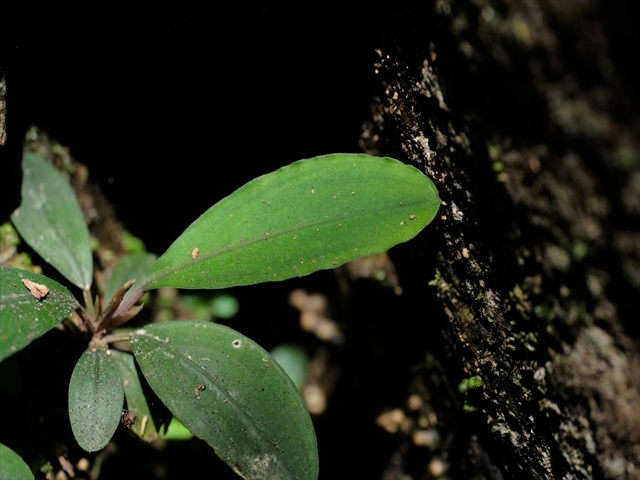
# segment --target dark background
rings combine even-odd
[[[194,2],[178,6],[140,2],[110,3],[101,8],[70,2],[23,2],[21,27],[5,55],[10,118],[6,158],[10,170],[3,178],[3,215],[17,206],[15,178],[23,135],[29,124],[36,124],[70,148],[73,156],[90,166],[92,180],[99,183],[117,208],[118,216],[133,233],[144,237],[150,250],[160,252],[203,210],[250,179],[296,160],[325,153],[359,151],[357,142],[373,94],[374,26],[368,24],[366,10],[354,3],[288,5],[278,2]]]

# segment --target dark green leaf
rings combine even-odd
[[[63,286],[47,277],[23,270],[11,268],[0,267],[0,361],[16,352],[57,325],[73,311],[79,307],[78,303],[70,292]],[[44,286],[50,291],[42,297],[35,289],[35,294],[30,291],[22,280]]]
[[[69,386],[69,414],[72,430],[78,443],[84,450],[91,452],[99,450],[105,447],[115,432],[121,419],[124,396],[123,382],[118,368],[112,356],[113,352],[105,346],[96,346],[92,345],[81,356],[74,369]]]
[[[195,435],[203,439],[215,449],[216,453],[240,475],[248,479],[317,479],[318,463],[315,433],[303,400],[289,377],[267,352],[248,338],[224,326],[200,321],[179,321],[153,324],[135,332],[131,338],[133,351],[140,366],[151,387],[177,418]]]
[[[93,266],[91,250],[89,244],[89,234],[78,202],[70,186],[62,174],[38,155],[28,152],[23,159],[22,201],[20,207],[13,212],[11,220],[22,237],[34,250],[73,284],[85,290],[91,286]]]
[[[127,404],[127,409],[137,417],[137,421],[131,426],[131,430],[146,441],[152,441],[158,438],[158,433],[144,393],[140,378],[139,378],[133,355],[126,353],[112,350],[111,354],[119,369],[124,387],[124,392]]]
[[[428,178],[416,169],[391,158],[376,158],[359,154],[333,154],[300,161],[251,181],[209,209],[184,232],[158,261],[144,281],[145,289],[167,286],[183,288],[216,288],[281,280],[335,267],[356,258],[384,251],[415,236],[434,218],[440,203],[435,186]]]
[[[120,286],[130,280],[136,280],[136,284],[139,284],[147,274],[157,259],[155,255],[144,252],[139,252],[122,257],[113,267],[106,278],[104,290],[104,298],[107,303],[114,295]],[[134,284],[134,288],[130,289],[125,296],[126,299],[136,289]]]
[[[4,445],[0,443],[0,480],[30,480],[35,478],[27,464],[23,461],[21,457],[12,450]]]

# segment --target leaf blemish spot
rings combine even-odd
[[[240,348],[242,343],[241,340],[237,339],[235,340],[233,340],[232,343],[233,348],[237,348],[236,349]]]
[[[201,384],[197,386],[194,391],[196,398],[200,398],[200,392],[205,390],[206,388],[204,384]]]
[[[194,259],[198,258],[199,254],[199,249],[196,247],[192,250],[191,254],[191,258]]]
[[[411,214],[409,217],[410,220],[413,220],[417,217],[413,214]]]
[[[49,289],[45,285],[39,284],[27,279],[21,279],[22,282],[30,292],[32,296],[39,300],[43,299],[49,294]]]

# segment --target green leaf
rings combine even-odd
[[[51,279],[34,273],[19,269],[0,267],[0,361],[25,347],[31,342],[53,328],[72,312],[80,306],[71,293],[63,286]],[[37,291],[35,297],[22,280],[45,286],[50,291],[39,299]]]
[[[185,288],[219,288],[285,279],[308,274],[320,269],[330,269],[356,258],[384,251],[415,236],[434,218],[440,203],[435,186],[428,178],[416,169],[391,158],[376,158],[361,154],[333,154],[300,161],[253,180],[210,208],[181,235],[160,258],[144,281],[146,290],[166,286]]]
[[[229,319],[234,317],[239,310],[239,302],[235,297],[229,294],[224,293],[215,295],[211,303],[211,311],[214,317],[222,319]]]
[[[172,441],[184,441],[193,439],[193,435],[176,417],[172,417],[170,422],[165,432],[160,434],[161,438],[165,440]]]
[[[106,279],[104,289],[104,296],[106,303],[112,299],[119,287],[130,280],[136,280],[137,283],[141,282],[147,274],[157,259],[155,255],[144,252],[140,252],[124,256],[112,267]],[[135,288],[128,291],[124,298],[126,298],[132,294]]]
[[[78,202],[70,186],[62,174],[38,155],[28,152],[23,158],[22,167],[23,173],[21,206],[12,213],[11,220],[23,239],[41,256],[73,284],[87,291],[91,286],[93,266],[91,250],[89,244],[89,234]]]
[[[309,361],[308,355],[304,349],[298,345],[282,344],[270,351],[272,356],[277,362],[282,367],[292,380],[298,389],[301,388],[306,378]]]
[[[72,430],[79,445],[88,452],[94,452],[105,447],[115,432],[121,419],[124,396],[123,381],[117,366],[112,356],[113,352],[105,346],[91,345],[82,355],[74,368],[69,385],[69,414]]]
[[[196,321],[180,321],[153,324],[135,332],[131,338],[134,355],[151,387],[174,415],[195,435],[205,440],[231,468],[245,479],[261,479],[270,478],[304,480],[318,478],[318,463],[315,433],[303,400],[289,377],[267,352],[250,339],[222,325]]]
[[[30,480],[35,478],[34,475],[28,466],[20,456],[8,447],[0,443],[0,480],[14,480],[18,479],[23,480]]]
[[[131,426],[131,430],[144,440],[150,442],[158,438],[158,432],[146,398],[143,389],[135,364],[134,357],[130,354],[113,350],[111,350],[111,355],[116,363],[123,381],[125,398],[127,403],[127,409],[135,414],[137,418],[137,422]]]

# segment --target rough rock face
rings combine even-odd
[[[399,41],[379,50],[380,61],[376,68],[385,89],[365,138],[380,137],[402,151],[436,181],[443,202],[436,234],[431,232],[424,248],[437,251],[436,300],[428,306],[436,310],[447,343],[442,359],[450,380],[475,374],[483,380],[482,392],[473,399],[481,423],[460,435],[477,434],[493,465],[482,473],[484,460],[469,458],[456,468],[474,475],[538,478],[634,478],[640,464],[640,368],[636,328],[629,319],[639,313],[631,300],[638,288],[637,269],[639,232],[629,224],[639,214],[628,194],[639,195],[637,156],[624,168],[620,159],[638,146],[633,129],[609,109],[630,107],[623,80],[606,55],[605,39],[593,33],[577,38],[578,32],[587,33],[582,24],[598,6],[594,3],[570,11],[545,9],[536,2],[497,5],[476,1],[474,6],[458,3],[436,5],[440,26],[413,44],[431,45],[429,51]],[[405,32],[420,32],[419,21],[410,22],[403,16]],[[591,20],[590,25],[603,36],[607,26]],[[477,440],[469,435],[468,451],[477,451]],[[460,89],[471,90],[461,101]],[[579,68],[587,66],[595,70],[585,73]]]

